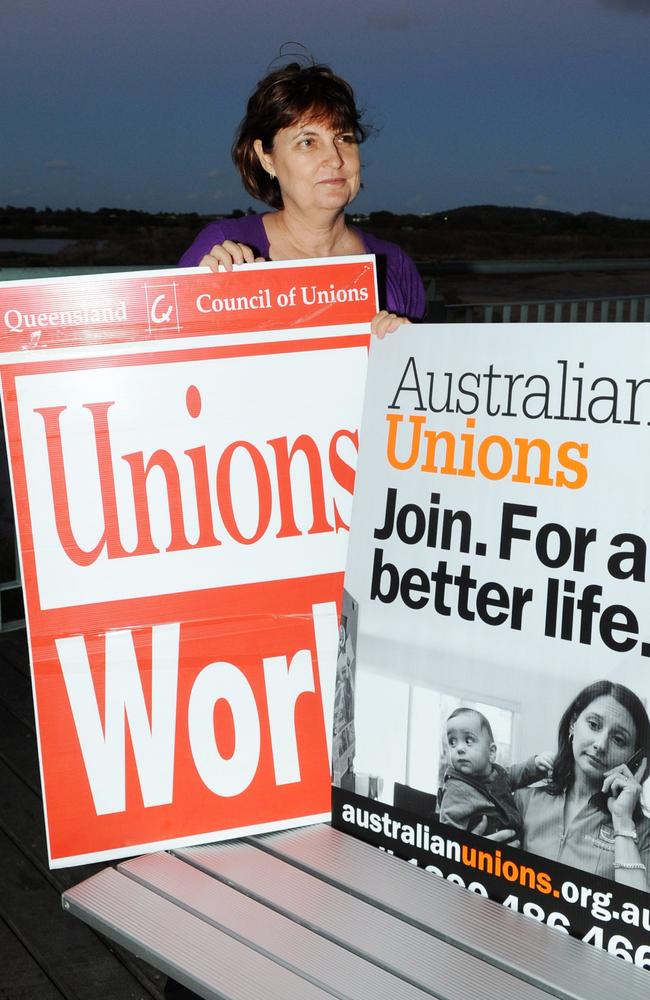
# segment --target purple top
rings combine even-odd
[[[414,320],[422,319],[425,309],[425,293],[423,283],[411,258],[398,245],[377,238],[360,230],[356,230],[363,241],[366,252],[376,255],[380,306],[396,314]],[[255,256],[269,258],[269,242],[263,222],[263,215],[250,215],[235,219],[225,219],[211,223],[201,230],[191,245],[179,261],[179,267],[197,267],[204,255],[208,254],[214,245],[222,243],[228,239],[245,244],[253,249]]]

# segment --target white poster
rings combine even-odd
[[[372,345],[343,606],[334,737],[334,825],[471,889],[646,967],[650,965],[650,830],[648,784],[650,757],[650,633],[647,540],[650,529],[650,341],[647,327],[639,325],[521,325],[413,327]]]

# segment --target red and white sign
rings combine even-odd
[[[378,308],[373,258],[355,257],[324,261],[261,265],[217,275],[198,269],[0,284],[2,393],[22,562],[50,864],[55,867],[306,823],[327,817],[330,807],[329,741],[340,601],[366,364],[369,321]]]

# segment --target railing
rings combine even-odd
[[[20,571],[8,469],[2,426],[0,420],[0,632],[6,632],[24,627],[24,609]]]
[[[13,570],[5,569],[2,575],[10,577],[0,584],[0,633],[16,630],[25,626],[24,607],[21,581],[14,528],[13,523],[10,530],[14,535],[14,550]],[[3,540],[7,541],[9,532],[7,532]]]
[[[478,303],[455,305],[442,304],[442,309],[438,310],[440,318],[436,315],[435,321],[473,323],[507,323],[614,322],[650,322],[650,295],[645,295],[536,301],[488,303]]]
[[[650,273],[650,259],[633,258],[628,259],[556,260],[492,260],[419,262],[418,267],[427,291],[427,320],[431,322],[494,322],[498,323],[523,322],[650,322],[650,293],[647,276],[638,276],[638,293],[631,295],[610,294],[605,296],[579,296],[530,299],[526,301],[484,302],[448,304],[440,292],[447,279],[454,277],[464,279],[470,277],[480,279],[502,276],[530,278],[537,275],[552,274],[558,275],[600,273],[608,276],[610,288],[616,283],[616,274]]]

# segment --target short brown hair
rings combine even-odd
[[[369,128],[361,122],[362,114],[357,108],[351,86],[328,67],[320,64],[303,65],[294,62],[274,71],[259,82],[248,102],[246,114],[239,126],[232,148],[232,157],[247,192],[252,196],[275,208],[282,208],[282,198],[277,180],[271,178],[262,166],[254,149],[254,141],[260,139],[265,152],[271,152],[276,133],[309,115],[314,121],[325,120],[336,130],[353,132],[357,142],[363,142],[369,134]]]

